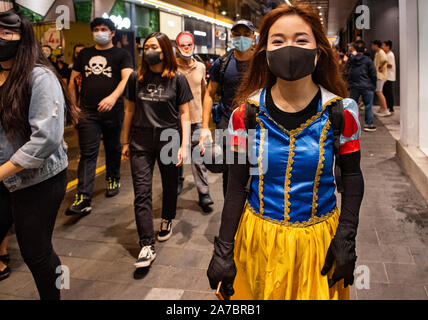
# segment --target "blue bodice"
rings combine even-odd
[[[248,140],[251,149],[252,179],[248,202],[256,214],[282,224],[297,226],[306,226],[325,220],[336,207],[335,185],[333,172],[334,154],[333,149],[334,139],[329,117],[327,106],[339,98],[337,97],[332,98],[323,105],[320,99],[318,107],[318,113],[299,128],[291,131],[287,130],[273,120],[265,106],[265,90],[263,90],[256,101],[249,101],[250,103],[258,105],[257,124],[253,138]]]

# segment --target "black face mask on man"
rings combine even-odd
[[[0,38],[0,62],[2,62],[7,61],[16,56],[16,55],[20,41],[18,40],[5,40]]]
[[[157,51],[149,50],[144,53],[144,60],[147,64],[152,66],[153,65],[159,64],[163,60],[159,57],[162,53],[161,51]]]
[[[269,69],[275,76],[287,81],[295,81],[303,78],[313,73],[316,67],[315,63],[315,59],[317,55],[318,49],[309,49],[292,46],[288,46],[278,49],[266,52]]]

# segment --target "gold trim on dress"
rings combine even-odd
[[[294,158],[295,152],[294,154],[295,144],[295,138],[292,134],[290,137],[289,152],[285,177],[284,190],[284,221],[289,221],[290,217],[289,218],[290,208],[291,204],[289,200],[290,198],[290,186],[292,173],[291,173],[293,168],[292,166],[294,162]]]
[[[283,131],[289,135],[290,136],[295,136],[299,134],[306,128],[318,119],[324,112],[327,107],[336,101],[342,99],[342,98],[338,96],[334,98],[325,103],[322,107],[322,110],[315,115],[310,119],[309,119],[298,128],[290,131],[286,129],[269,116],[264,110],[262,110],[263,114],[268,118]]]
[[[312,216],[313,218],[316,214],[318,205],[317,200],[318,202],[318,195],[320,179],[322,174],[322,170],[324,167],[325,156],[324,158],[325,151],[324,147],[327,136],[327,134],[330,128],[330,120],[327,120],[327,121],[321,133],[321,136],[319,142],[319,158],[318,165],[315,177],[313,191],[312,212]]]
[[[264,149],[263,149],[265,141],[265,134],[266,128],[265,130],[263,123],[256,116],[256,120],[260,126],[261,131],[260,142],[259,152],[258,159],[259,179],[259,192],[260,208],[260,212],[263,216],[264,211],[263,194],[263,186],[264,182],[263,179],[264,179],[262,162],[263,162],[263,155]]]
[[[253,207],[247,202],[246,205],[245,210],[247,209],[253,214],[258,217],[271,223],[287,227],[299,228],[303,228],[307,227],[323,222],[327,220],[334,215],[338,213],[339,213],[339,209],[336,207],[330,212],[326,214],[319,217],[317,216],[312,217],[307,221],[300,222],[280,221],[267,217],[255,211]]]

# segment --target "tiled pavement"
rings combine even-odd
[[[71,276],[70,289],[62,292],[63,299],[216,299],[206,279],[206,269],[211,256],[213,238],[218,230],[222,205],[221,179],[220,175],[210,175],[211,194],[216,204],[212,213],[202,213],[196,202],[197,196],[190,168],[185,168],[185,187],[178,203],[177,219],[174,224],[173,235],[167,242],[156,244],[157,258],[148,272],[135,272],[133,264],[139,251],[133,213],[133,195],[128,163],[124,163],[121,194],[113,199],[106,199],[103,194],[105,185],[103,174],[97,178],[93,213],[80,219],[63,215],[65,207],[72,201],[73,191],[67,195],[57,221],[53,243],[64,265],[69,267]],[[357,241],[358,265],[366,265],[370,273],[370,289],[352,288],[352,299],[428,299],[428,206],[399,166],[394,156],[396,143],[385,127],[377,120],[378,132],[370,134],[362,133],[362,166],[365,179],[365,195],[360,215],[360,223]],[[0,299],[34,299],[38,297],[31,275],[20,257],[16,240],[12,237],[10,245],[13,272],[10,278],[0,283]],[[155,228],[159,226],[160,216],[161,190],[159,174],[156,170],[154,181],[154,204]]]

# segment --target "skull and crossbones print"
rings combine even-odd
[[[110,78],[112,77],[112,69],[111,67],[107,67],[107,60],[105,57],[101,56],[95,56],[91,58],[89,62],[89,66],[85,66],[85,73],[86,77],[87,77],[92,74],[97,75],[101,75],[102,74]]]

